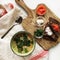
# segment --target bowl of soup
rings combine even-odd
[[[35,40],[33,36],[29,33],[25,31],[21,31],[19,32],[18,32],[15,34],[14,35],[11,40],[11,41],[10,45],[13,52],[17,55],[22,56],[26,56],[32,53],[35,47]]]

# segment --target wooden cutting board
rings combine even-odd
[[[37,7],[35,10],[32,10],[27,7],[26,6],[24,2],[22,1],[24,0],[17,1],[19,0],[16,0],[16,3],[25,9],[28,14],[27,18],[24,19],[22,23],[22,25],[25,30],[33,35],[34,35],[34,31],[38,28],[34,25],[34,23],[36,20],[38,16],[36,15],[36,11]],[[44,50],[48,50],[56,45],[60,42],[60,36],[56,42],[55,42],[43,39],[36,39],[36,41]],[[60,23],[60,19],[52,12],[51,11],[45,4],[42,4],[46,7],[47,11],[46,14],[42,17],[43,16],[39,16],[44,19],[44,20],[46,24],[49,20],[48,21],[49,17],[51,17],[59,21]],[[40,5],[39,3],[38,7]]]
[[[59,38],[56,42],[48,41],[50,40],[41,39],[43,40],[39,39],[36,39],[36,41],[44,50],[48,50],[56,45],[60,42],[60,36]],[[34,32],[36,27],[35,27],[28,22],[30,21],[24,20],[22,24],[25,30],[27,31],[33,35]],[[60,20],[57,16],[52,13],[50,9],[46,6],[47,10],[47,12],[44,16],[44,17],[46,21],[50,18],[48,17],[52,17],[58,20],[59,22]],[[29,19],[28,18],[28,20],[29,20]]]

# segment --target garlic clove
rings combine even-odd
[[[45,31],[50,37],[53,33],[50,28],[51,27],[46,27]]]

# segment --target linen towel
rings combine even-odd
[[[27,55],[29,56],[23,57],[17,56],[17,55],[13,53],[10,47],[10,42],[12,37],[16,32],[20,31],[24,31],[24,30],[21,24],[16,26],[4,37],[6,38],[2,39],[0,38],[0,60],[48,60],[48,51],[44,51],[36,42],[36,46],[33,52],[31,53],[33,54]],[[7,14],[0,18],[0,37],[12,26],[15,22],[15,21],[18,17],[20,12],[21,11],[16,8],[14,8],[14,9],[7,13]],[[23,13],[22,17],[23,15],[24,15]],[[21,14],[20,13],[20,15],[21,15]],[[25,17],[23,17],[23,18],[24,18]]]

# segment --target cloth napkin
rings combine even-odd
[[[20,31],[24,31],[24,30],[21,24],[20,25],[16,25],[5,37],[6,38],[2,39],[0,38],[0,60],[49,60],[48,57],[48,51],[44,51],[36,42],[36,46],[32,54],[29,55],[25,57],[21,57],[14,54],[11,49],[10,46],[10,42],[12,37],[16,32]],[[7,14],[0,18],[0,37],[12,26],[15,22],[15,20],[19,17],[17,16],[21,15],[20,10],[19,10],[16,8],[14,8],[14,9],[7,13]],[[23,17],[24,19],[24,15],[22,15]]]
[[[15,8],[13,9],[5,15],[4,16],[0,18],[0,36],[4,34],[6,31],[6,30],[10,28],[10,26],[12,26],[14,22],[18,17],[19,10],[18,10]]]

